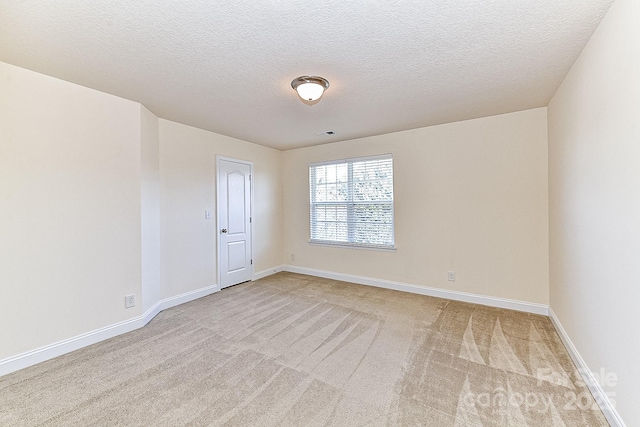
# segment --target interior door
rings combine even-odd
[[[219,281],[221,288],[251,280],[253,275],[252,258],[251,205],[251,178],[252,164],[238,160],[218,158],[217,166],[218,188],[218,217]]]

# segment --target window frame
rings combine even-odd
[[[394,185],[395,177],[393,156],[390,152],[386,154],[340,159],[310,163],[308,171],[309,184],[309,244],[317,246],[340,247],[346,248],[391,252],[396,252],[395,237],[395,197]],[[355,234],[354,230],[356,223],[354,215],[354,207],[358,204],[373,204],[378,205],[390,205],[391,221],[391,244],[361,243],[353,241],[339,241],[316,239],[312,237],[314,220],[314,207],[322,206],[341,205],[347,205],[347,238],[352,238]],[[354,191],[353,164],[359,162],[374,161],[377,160],[391,160],[391,200],[366,201],[360,202],[353,200]],[[317,183],[312,181],[312,168],[330,165],[341,165],[347,163],[347,193],[350,200],[333,202],[318,202],[314,201],[314,192]],[[319,222],[316,217],[315,222]]]

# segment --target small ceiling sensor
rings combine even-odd
[[[334,135],[335,133],[336,132],[332,130],[329,130],[325,131],[316,133],[316,135],[324,136],[325,135]]]

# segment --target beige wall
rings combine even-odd
[[[614,393],[618,411],[628,425],[640,425],[640,375],[638,334],[640,291],[640,43],[640,3],[635,0],[616,0],[549,105],[550,223],[550,305],[591,370],[599,373],[601,369],[618,377],[617,385],[604,384],[605,391]]]
[[[140,306],[125,311],[124,294],[141,294],[140,121],[140,105],[135,103],[6,64],[0,62],[0,326],[0,359],[11,356],[131,318],[141,313]]]
[[[543,304],[548,304],[548,241],[547,144],[546,108],[533,110],[294,150],[284,152],[284,263],[303,267]],[[395,253],[309,245],[309,207],[308,164],[312,162],[392,152],[394,158],[395,234],[397,249]],[[447,270],[456,271],[456,282],[447,282]],[[296,260],[291,262],[291,254],[295,254]]]
[[[253,186],[254,190],[253,223],[254,261],[255,273],[281,264],[282,244],[282,199],[281,152],[192,127],[165,120],[160,121],[161,224],[161,252],[162,298],[176,295],[217,284],[216,223],[216,154],[253,162],[254,166]],[[205,209],[212,210],[212,219],[206,220],[204,214]]]
[[[11,326],[0,329],[0,360],[138,316],[160,300],[216,284],[215,160],[217,154],[254,162],[254,263],[256,272],[276,267],[295,253],[300,266],[546,304],[546,135],[545,109],[536,110],[286,152],[281,152],[157,118],[139,104],[6,64],[0,64],[0,260],[1,324]],[[387,152],[395,154],[397,253],[351,250],[308,246],[308,162]],[[134,293],[139,299],[136,308],[125,310],[123,298]],[[456,283],[446,282],[446,271],[452,269],[458,274]],[[204,209],[212,209],[214,218],[205,221]]]
[[[282,249],[282,203],[281,152],[160,119],[139,104],[0,62],[0,322],[0,360],[137,317],[162,299],[216,284],[215,213],[215,156],[219,154],[254,162],[254,263],[256,272],[281,265]],[[136,308],[124,309],[124,295],[136,294]],[[204,209],[211,209],[215,216],[210,220],[204,220]]]
[[[143,106],[140,106],[141,112],[141,133],[140,137],[141,153],[141,226],[142,272],[142,308],[144,313],[160,300],[160,186],[159,163],[159,127],[158,118]]]

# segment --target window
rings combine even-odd
[[[393,167],[393,160],[391,154],[377,156],[356,158],[317,163],[309,165],[311,242],[315,243],[386,249],[394,249]]]

